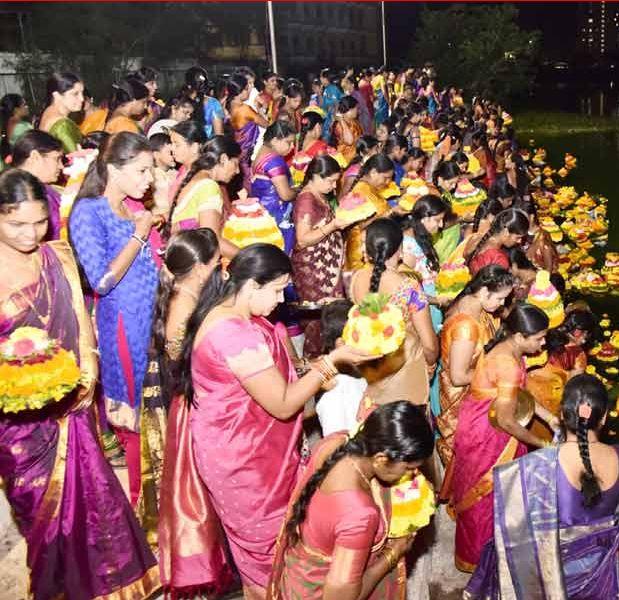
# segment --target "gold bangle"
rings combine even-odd
[[[322,355],[322,360],[328,370],[332,375],[333,377],[339,373],[339,371],[335,365],[335,364],[329,355]]]

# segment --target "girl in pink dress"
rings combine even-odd
[[[282,250],[269,244],[255,244],[240,251],[224,273],[219,266],[202,292],[195,311],[189,320],[180,362],[180,390],[191,405],[189,418],[198,473],[208,491],[214,509],[221,521],[236,565],[240,573],[246,598],[264,598],[275,551],[275,542],[282,523],[290,496],[296,483],[300,464],[299,445],[302,427],[302,410],[306,401],[337,373],[335,365],[341,362],[357,363],[370,358],[345,346],[318,360],[304,377],[298,380],[287,347],[288,342],[283,324],[274,325],[266,319],[283,299],[283,291],[290,281],[291,262]]]

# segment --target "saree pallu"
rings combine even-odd
[[[568,373],[560,367],[553,364],[549,361],[543,367],[532,370],[528,373],[527,378],[526,388],[535,398],[538,404],[544,407],[556,417],[560,417],[560,407],[563,390],[568,378]],[[530,428],[531,433],[547,441],[552,441],[554,433],[550,427],[544,422],[535,417]]]
[[[76,123],[68,117],[64,117],[57,120],[50,128],[48,132],[51,136],[55,138],[61,143],[63,151],[66,154],[76,151],[79,145],[82,141],[82,134]]]
[[[220,522],[212,506],[209,495],[200,478],[192,449],[192,435],[189,422],[189,408],[185,399],[181,396],[173,398],[168,416],[159,513],[159,559],[162,585],[174,594],[219,593],[225,591],[232,579],[232,572],[226,557],[224,536]]]
[[[251,195],[257,197],[262,205],[276,221],[284,239],[286,253],[290,256],[295,244],[295,232],[292,214],[294,201],[282,201],[272,181],[272,177],[286,176],[291,183],[290,171],[283,157],[271,152],[269,152],[254,162],[251,175]]]
[[[555,246],[551,239],[549,234],[540,227],[533,237],[526,251],[527,258],[539,269],[545,269],[552,273],[556,271],[558,266],[558,254]],[[550,268],[545,264],[545,256],[549,256],[551,261]]]
[[[250,191],[251,169],[251,160],[252,154],[260,133],[259,127],[254,120],[256,113],[249,105],[244,104],[236,110],[231,117],[231,122],[234,132],[234,139],[241,146],[240,168],[243,178],[243,188]]]
[[[492,537],[493,509],[493,486],[492,471],[495,467],[508,462],[526,453],[527,447],[508,434],[491,426],[488,417],[490,406],[500,394],[517,394],[519,388],[524,386],[525,372],[524,365],[520,365],[511,357],[500,354],[489,357],[483,355],[478,362],[469,392],[461,402],[455,437],[451,505],[456,517],[456,567],[463,571],[472,572],[479,561],[483,546]]]
[[[292,494],[288,507],[287,515],[280,532],[277,542],[272,574],[267,590],[267,600],[322,600],[325,583],[331,566],[331,557],[315,549],[310,548],[301,541],[294,546],[289,546],[286,531],[287,523],[291,517],[294,505],[305,486],[320,465],[343,443],[347,440],[347,434],[335,433],[321,441],[314,450],[312,458]],[[405,560],[401,559],[393,570],[387,573],[374,589],[367,600],[406,600],[406,567]],[[390,490],[372,481],[372,495],[379,509],[385,524],[386,533],[390,517]],[[374,546],[368,560],[368,568],[376,561],[385,559],[381,552],[387,536]]]
[[[323,122],[322,133],[322,137],[328,142],[331,134],[332,125],[339,101],[343,98],[343,93],[338,85],[331,83],[324,88],[322,99],[322,107],[326,114]]]
[[[158,567],[116,476],[104,458],[96,432],[96,425],[91,405],[97,370],[93,352],[94,340],[85,309],[76,266],[69,245],[63,242],[53,242],[41,248],[42,274],[39,282],[16,293],[3,303],[0,335],[7,335],[17,327],[30,326],[44,329],[66,349],[75,352],[88,389],[81,398],[72,393],[62,401],[46,408],[0,419],[0,475],[4,479],[7,496],[19,529],[28,545],[27,563],[30,570],[30,595],[37,600],[55,599],[60,596],[69,600],[88,600],[105,596],[111,600],[149,596],[159,587]]]
[[[494,471],[494,543],[490,542],[484,549],[483,559],[468,585],[463,597],[467,600],[599,600],[619,597],[618,557],[619,539],[618,515],[603,517],[583,525],[561,526],[559,519],[558,490],[560,483],[558,479],[558,448],[547,448],[532,453]]]

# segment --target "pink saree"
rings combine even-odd
[[[302,425],[302,413],[287,421],[278,420],[265,411],[244,389],[241,382],[269,368],[275,366],[290,383],[297,377],[285,346],[285,329],[279,323],[276,327],[264,318],[227,318],[213,324],[193,350],[192,368],[196,405],[189,414],[194,453],[200,477],[208,489],[212,505],[222,524],[236,565],[239,571],[246,593],[254,593],[256,597],[264,597],[272,566],[276,540],[286,512],[286,508],[297,479],[300,462],[298,448]]]
[[[494,428],[490,423],[488,416],[491,404],[499,397],[511,396],[518,393],[518,388],[524,388],[526,374],[524,363],[519,364],[513,357],[505,354],[493,354],[480,357],[468,392],[461,402],[454,441],[454,465],[451,503],[456,515],[456,565],[461,571],[472,572],[479,561],[483,546],[493,537],[493,469],[527,453],[527,447],[505,432]]]

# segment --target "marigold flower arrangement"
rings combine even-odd
[[[436,509],[435,496],[432,486],[424,476],[420,474],[413,479],[407,476],[403,478],[396,484],[390,488],[391,504],[391,516],[389,528],[389,536],[394,538],[407,536],[428,525]]]
[[[57,340],[50,339],[45,331],[32,327],[22,327],[17,329],[8,337],[0,340],[0,411],[7,413],[16,413],[21,411],[39,409],[63,398],[80,384],[81,374],[74,353],[62,348]]]

